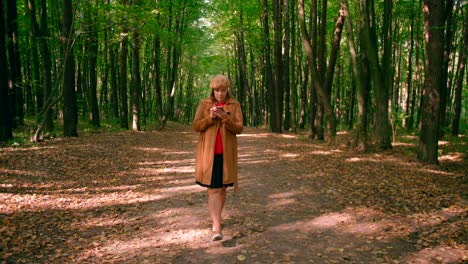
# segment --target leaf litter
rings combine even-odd
[[[467,234],[467,158],[450,150],[451,157],[463,157],[459,159],[442,158],[440,166],[428,166],[417,162],[406,144],[382,153],[359,153],[340,143],[332,145],[305,139],[306,135],[274,134],[259,128],[247,128],[239,138],[239,159],[240,193],[229,191],[224,215],[222,242],[211,242],[210,222],[206,206],[206,190],[193,183],[195,144],[198,136],[187,127],[171,123],[165,131],[101,133],[44,142],[34,147],[0,148],[0,263],[277,263],[462,263],[468,261]]]

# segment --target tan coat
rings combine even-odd
[[[217,103],[210,99],[206,99],[202,100],[196,112],[192,127],[195,132],[199,132],[199,136],[196,151],[196,156],[195,177],[196,181],[206,185],[210,185],[214,158],[214,149],[218,128],[220,128],[223,144],[223,184],[229,184],[234,183],[234,190],[238,191],[238,171],[237,167],[238,155],[238,148],[236,135],[241,133],[243,129],[243,118],[241,108],[239,102],[234,99],[230,98],[226,100],[224,109],[228,114],[229,118],[222,121],[218,119],[212,120],[210,117],[210,109]]]

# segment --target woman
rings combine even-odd
[[[201,101],[196,112],[192,127],[199,135],[196,153],[195,179],[197,184],[208,188],[208,208],[212,221],[212,229],[214,233],[212,241],[222,240],[221,217],[226,197],[226,188],[230,186],[234,186],[234,190],[238,191],[237,162],[237,139],[236,135],[241,133],[243,129],[243,119],[241,109],[239,102],[230,97],[229,90],[230,83],[228,77],[221,75],[217,75],[210,81],[211,94],[209,98]]]

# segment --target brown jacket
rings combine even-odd
[[[227,184],[234,183],[234,190],[238,190],[237,148],[238,148],[236,135],[241,133],[243,129],[243,118],[239,102],[232,98],[228,98],[224,109],[228,114],[229,118],[222,121],[218,119],[212,120],[210,117],[210,109],[217,103],[210,99],[206,99],[202,100],[196,112],[192,127],[195,132],[199,132],[199,136],[196,151],[195,180],[205,185],[210,185],[211,180],[214,156],[214,149],[218,128],[220,129],[223,143],[223,184]]]

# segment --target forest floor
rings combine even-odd
[[[211,226],[206,206],[207,190],[194,184],[194,156],[197,134],[183,125],[171,124],[165,131],[102,133],[87,134],[77,138],[59,138],[28,147],[0,147],[0,263],[466,263],[468,259],[468,206],[467,153],[456,149],[467,149],[466,137],[455,146],[447,142],[441,142],[440,166],[423,165],[416,160],[416,138],[407,138],[395,143],[393,150],[382,152],[358,153],[345,145],[348,135],[340,133],[334,145],[308,140],[305,134],[274,134],[259,128],[246,128],[239,138],[239,193],[229,189],[224,215],[223,241],[211,242]]]

